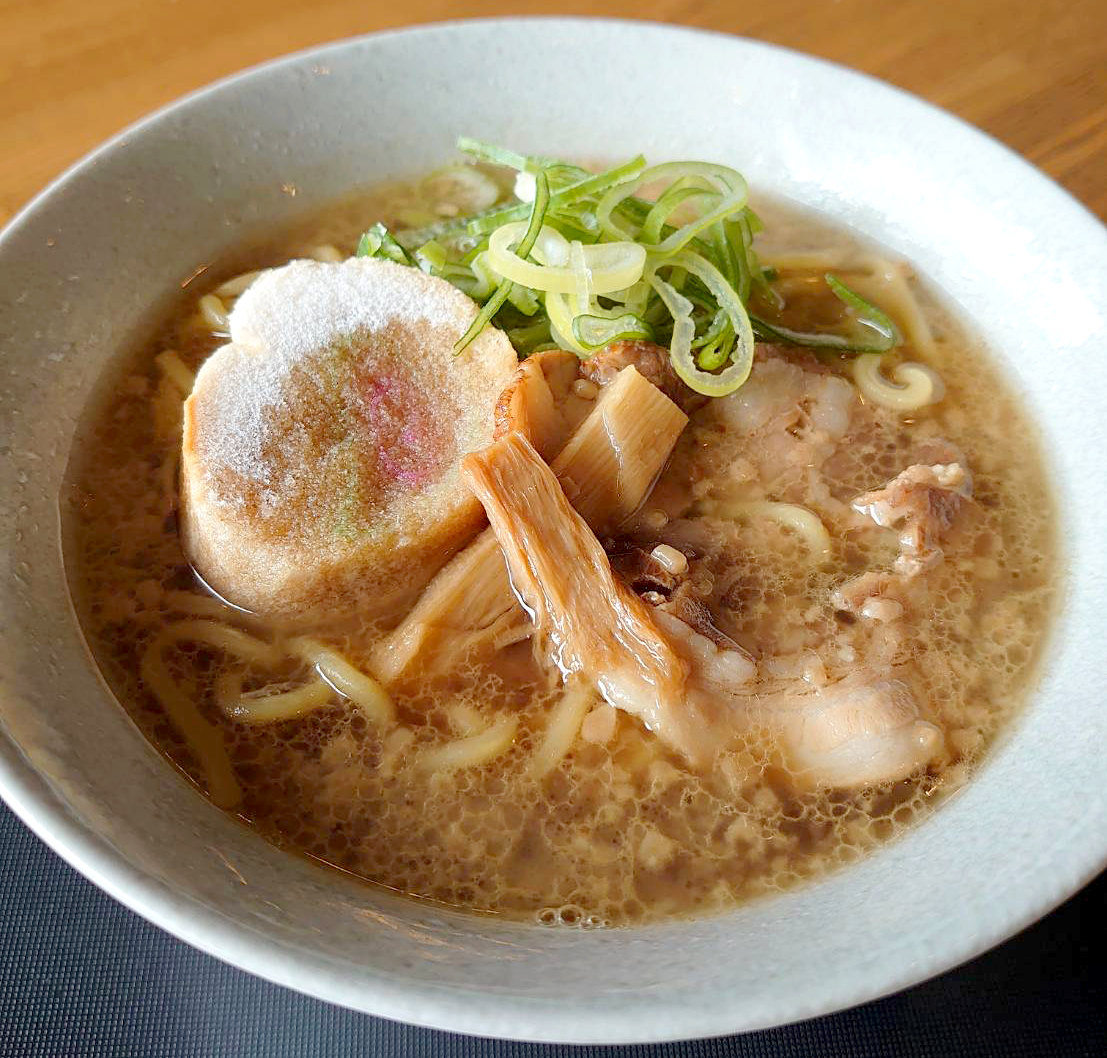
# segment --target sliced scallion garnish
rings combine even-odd
[[[639,155],[629,161],[597,175],[592,175],[570,184],[551,195],[549,206],[553,211],[578,203],[588,197],[598,195],[635,176],[645,168],[645,158]],[[467,230],[473,234],[487,234],[504,224],[525,218],[527,214],[526,203],[490,212],[473,219],[468,223]]]
[[[517,254],[524,258],[530,253],[539,235],[550,198],[548,182],[544,173],[540,172],[537,177],[535,197],[531,207],[530,220],[526,231],[517,248]],[[455,346],[454,352],[457,356],[476,338],[509,298],[513,284],[511,280],[504,279],[478,314],[469,328]]]
[[[846,305],[860,324],[876,332],[883,342],[887,342],[886,349],[890,349],[900,342],[900,337],[896,325],[887,314],[828,272],[824,277],[827,284],[836,297]]]
[[[653,329],[639,317],[629,311],[613,318],[587,314],[576,315],[572,320],[572,332],[574,337],[586,350],[593,351],[602,349],[612,342],[620,340],[653,340],[654,334]]]
[[[801,331],[770,322],[756,316],[752,317],[754,329],[758,336],[766,340],[812,348],[857,353],[882,353],[891,350],[901,341],[897,327],[888,315],[829,273],[823,276],[832,293],[850,310],[850,314],[865,332],[848,334],[826,331]]]
[[[377,223],[361,236],[356,251],[356,256],[382,257],[393,261],[398,264],[411,265],[415,263],[407,252],[392,235],[384,224]]]
[[[414,257],[416,262],[423,270],[437,275],[447,266],[448,260],[445,248],[438,241],[430,240],[415,251]]]
[[[641,237],[641,232],[630,233],[613,218],[615,208],[633,195],[641,186],[658,181],[677,181],[696,178],[715,188],[715,194],[701,191],[699,196],[708,200],[710,208],[658,241],[646,245],[649,250],[662,254],[673,253],[684,248],[694,237],[743,209],[748,199],[748,187],[740,173],[727,167],[701,162],[673,162],[651,167],[642,171],[635,178],[606,191],[597,208],[597,216],[601,229],[612,238]]]
[[[732,342],[720,342],[712,352],[709,362],[723,369],[714,373],[697,364],[692,355],[692,342],[695,338],[694,323],[685,343],[684,306],[688,306],[687,319],[691,321],[692,300],[681,295],[679,304],[664,292],[664,287],[676,294],[672,287],[659,281],[654,285],[674,316],[674,338],[670,349],[674,370],[691,389],[708,396],[722,396],[734,391],[746,381],[752,367],[754,351],[754,337],[748,313],[736,293],[716,266],[696,253],[682,250],[662,260],[661,267],[674,266],[681,269],[705,287],[724,314],[732,335]],[[681,332],[678,345],[676,332],[677,326]],[[673,312],[674,304],[680,309],[680,314]]]
[[[617,339],[642,339],[668,344],[675,371],[692,388],[711,397],[731,392],[748,378],[756,338],[846,352],[885,352],[901,340],[888,315],[831,275],[825,277],[829,289],[843,305],[847,326],[802,330],[787,325],[788,308],[774,270],[762,267],[752,242],[763,224],[748,205],[746,180],[735,169],[704,162],[672,162],[648,168],[640,155],[596,175],[564,161],[518,153],[480,140],[462,138],[457,146],[474,160],[442,171],[437,183],[420,185],[443,195],[454,179],[455,193],[479,211],[392,233],[379,223],[363,235],[357,253],[415,265],[454,284],[482,306],[456,348],[459,353],[491,322],[504,329],[520,356],[555,345],[586,357]],[[515,181],[487,168],[490,164],[516,171]],[[438,212],[450,212],[448,201],[426,204]],[[428,216],[417,199],[410,216]],[[648,186],[656,197],[643,199],[637,192]],[[496,188],[500,199],[488,204]]]
[[[479,160],[519,171],[524,171],[536,174],[544,169],[557,163],[552,159],[524,156],[506,148],[470,137],[461,136],[455,143],[458,150]]]

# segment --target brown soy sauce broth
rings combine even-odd
[[[214,687],[227,662],[217,650],[199,646],[168,653],[174,677],[207,719],[222,729],[244,797],[236,813],[275,843],[413,896],[526,920],[577,926],[633,924],[668,916],[718,912],[845,864],[899,834],[966,781],[1027,699],[1054,601],[1058,574],[1051,501],[1041,460],[1028,442],[1036,433],[993,362],[919,282],[911,281],[936,338],[931,362],[946,382],[945,400],[910,416],[867,415],[810,480],[790,479],[783,500],[810,504],[835,528],[829,505],[880,485],[910,464],[912,448],[938,436],[961,448],[974,476],[976,497],[945,544],[945,561],[912,585],[908,622],[842,621],[825,602],[833,587],[862,570],[885,567],[895,555],[895,539],[837,535],[831,564],[817,568],[795,537],[771,522],[744,522],[731,530],[721,554],[692,564],[721,628],[760,658],[819,658],[831,680],[865,664],[891,666],[947,734],[947,758],[911,780],[853,792],[798,789],[763,734],[754,730],[704,774],[696,773],[632,719],[620,714],[615,735],[607,744],[577,739],[568,757],[541,782],[526,768],[560,688],[526,641],[485,660],[463,662],[447,677],[410,681],[393,695],[408,737],[379,732],[356,710],[336,704],[299,719],[257,727],[231,721],[215,705]],[[110,686],[149,739],[202,790],[206,776],[138,672],[143,651],[176,614],[171,592],[203,590],[181,551],[174,512],[181,397],[153,365],[156,354],[171,347],[192,370],[223,340],[197,316],[196,299],[239,271],[279,264],[324,243],[350,254],[362,229],[377,218],[393,223],[428,206],[410,185],[397,184],[341,204],[208,270],[189,287],[179,309],[137,354],[121,363],[111,394],[91,418],[73,461],[68,509],[72,531],[68,565],[75,604],[93,652]],[[647,508],[678,512],[699,498],[757,495],[742,440],[710,407],[696,413]],[[520,718],[512,748],[489,765],[426,775],[416,765],[419,750],[458,738],[503,714]],[[839,255],[872,252],[826,220],[773,201],[764,208],[768,252],[830,248]],[[355,664],[365,665],[385,626],[350,622],[320,631]],[[291,660],[282,672],[245,673],[246,687],[304,678],[304,667]],[[265,635],[267,624],[227,610],[227,620]],[[835,310],[812,296],[803,311],[816,315]],[[828,368],[848,378],[844,359]]]

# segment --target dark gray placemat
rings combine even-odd
[[[389,1058],[545,1058],[569,1050],[575,1057],[591,1050],[472,1039],[414,1028],[342,1010],[264,982],[198,952],[143,921],[99,891],[50,852],[6,808],[0,807],[0,873],[0,1057],[7,1058],[303,1058],[314,1056],[367,1055]],[[1107,974],[1104,939],[1107,879],[1105,875],[1043,922],[963,968],[905,992],[841,1014],[751,1035],[659,1046],[604,1048],[605,1058],[721,1058],[726,1055],[765,1058],[944,1058],[964,1055],[991,1058],[1094,1058],[1107,1055]]]

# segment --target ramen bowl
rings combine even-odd
[[[738,39],[643,24],[522,20],[447,25],[368,37],[280,60],[201,91],[137,125],[87,158],[30,204],[0,236],[0,438],[4,589],[0,597],[0,789],[8,803],[59,855],[136,912],[204,951],[275,982],[357,1010],[464,1033],[561,1042],[631,1042],[706,1036],[771,1026],[853,1005],[937,974],[1009,936],[1069,896],[1107,861],[1107,804],[1101,791],[1107,715],[1103,702],[1105,459],[1107,231],[1075,201],[1016,156],[959,121],[871,79],[786,51]],[[1057,494],[1065,580],[1040,682],[1025,710],[969,785],[906,835],[854,865],[793,891],[756,900],[722,917],[613,930],[548,929],[411,901],[280,851],[206,801],[148,743],[99,677],[74,616],[61,557],[60,493],[79,423],[109,365],[147,336],[192,273],[236,246],[377,180],[424,171],[448,158],[461,132],[559,156],[711,157],[741,167],[753,185],[818,209],[914,261],[984,337],[1038,424]]]

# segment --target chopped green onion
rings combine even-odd
[[[605,297],[624,306],[626,310],[641,317],[646,310],[650,296],[651,288],[648,280],[643,279],[627,288],[613,292]]]
[[[712,246],[714,258],[724,276],[744,302],[748,297],[748,265],[746,248],[741,239],[740,228],[734,221],[721,221],[712,227]],[[735,239],[735,232],[739,233]],[[743,284],[746,288],[744,294]]]
[[[454,350],[455,356],[460,354],[471,342],[475,340],[507,300],[512,286],[511,281],[503,281],[482,308],[467,331],[455,345]]]
[[[854,316],[861,325],[877,332],[887,344],[887,348],[891,348],[900,341],[898,330],[891,318],[876,306],[848,287],[834,276],[828,273],[824,277],[829,287],[838,299],[853,311]]]
[[[517,248],[517,254],[524,258],[529,254],[539,235],[550,198],[548,182],[544,173],[539,173],[537,177],[535,197],[531,207],[530,220],[526,231]],[[481,332],[503,305],[510,295],[513,283],[509,280],[504,280],[478,314],[469,328],[455,346],[454,352],[458,356]]]
[[[722,333],[716,336],[699,348],[696,358],[697,365],[705,371],[713,372],[722,367],[730,353],[730,342],[732,335],[727,325]]]
[[[481,303],[489,297],[499,284],[500,278],[487,264],[485,251],[481,251],[466,265],[473,276],[473,292],[469,295]]]
[[[769,322],[757,316],[751,317],[755,331],[762,339],[806,347],[858,353],[881,353],[889,351],[901,341],[898,330],[889,316],[830,274],[824,277],[833,294],[852,311],[851,315],[863,327],[876,336],[868,338],[862,336],[820,331],[810,332],[799,331]]]
[[[458,150],[480,160],[518,171],[524,171],[536,174],[543,169],[556,164],[552,159],[525,156],[502,147],[472,138],[462,136],[457,139],[456,146]]]
[[[550,323],[548,317],[529,325],[508,330],[507,333],[512,345],[520,355],[525,356],[534,351],[540,346],[551,342]]]
[[[731,392],[748,378],[756,338],[842,351],[882,353],[901,339],[888,315],[829,274],[826,285],[844,307],[845,329],[800,331],[773,321],[786,307],[773,269],[761,266],[753,241],[763,222],[749,207],[746,180],[732,168],[703,162],[673,162],[648,168],[640,155],[596,175],[567,162],[518,153],[480,140],[460,138],[457,148],[477,161],[514,170],[517,201],[502,205],[509,179],[468,162],[456,163],[423,181],[405,216],[413,223],[432,218],[445,201],[474,213],[392,233],[378,223],[362,236],[357,253],[416,266],[453,284],[482,306],[455,349],[461,353],[490,322],[503,329],[521,357],[543,348],[564,348],[584,358],[616,339],[667,342],[675,371],[691,388],[712,397]],[[653,201],[637,195],[647,184],[658,189]],[[759,308],[752,317],[746,304]]]
[[[717,202],[719,198],[718,191],[706,190],[697,186],[681,186],[682,180],[677,182],[664,193],[649,212],[639,234],[639,238],[646,244],[655,244],[660,241],[663,227],[673,212],[690,200],[698,198]]]
[[[575,314],[587,313],[591,307],[594,284],[591,271],[585,258],[583,244],[579,241],[575,240],[570,243],[569,256],[569,266],[572,272],[575,283],[572,293],[574,300],[574,308]],[[615,289],[619,289],[631,284],[623,283]]]
[[[538,296],[534,290],[517,283],[511,283],[507,300],[520,312],[524,315],[530,317],[537,313],[541,306]]]
[[[583,357],[589,355],[589,350],[577,340],[573,332],[573,314],[569,307],[567,295],[552,291],[545,294],[546,311],[550,321],[551,336],[560,347]]]
[[[733,220],[726,221],[721,225],[723,236],[720,249],[728,261],[732,261],[735,270],[733,286],[741,299],[746,302],[749,298],[753,282],[753,274],[756,268],[756,259],[753,254],[751,225],[749,219],[749,210],[745,211]]]
[[[547,226],[557,231],[569,241],[575,240],[588,244],[593,244],[597,242],[597,232],[594,227],[588,227],[583,220],[583,214],[579,217],[575,216],[569,217],[564,214],[554,214],[548,213],[546,221]]]
[[[726,312],[720,308],[715,314],[707,329],[697,338],[692,343],[692,348],[696,349],[708,346],[724,335],[729,326],[729,322]]]
[[[653,329],[639,317],[628,311],[612,319],[602,316],[583,314],[575,316],[572,321],[573,335],[580,344],[590,351],[598,350],[616,340],[653,340],[654,334]]]
[[[593,175],[566,186],[551,195],[549,205],[551,209],[557,210],[591,196],[599,194],[642,172],[645,167],[645,159],[641,154],[629,161],[597,175]],[[466,230],[473,234],[486,234],[507,223],[526,218],[528,205],[524,204],[499,209],[470,220]]]
[[[359,257],[382,257],[393,261],[398,264],[413,265],[413,260],[382,223],[377,223],[361,236],[355,255]]]
[[[675,162],[651,167],[642,171],[635,177],[607,190],[597,206],[597,218],[603,232],[613,239],[641,238],[641,230],[634,234],[615,222],[613,215],[615,208],[626,201],[644,184],[660,180],[676,181],[688,177],[702,178],[717,187],[719,193],[714,207],[671,233],[660,241],[647,243],[647,249],[660,254],[669,254],[681,250],[696,236],[718,222],[739,212],[745,208],[748,197],[748,188],[741,174],[730,168],[709,163],[689,162]]]
[[[695,331],[695,325],[692,319],[693,304],[671,285],[654,274],[649,280],[673,319],[673,331],[670,347],[671,359],[674,369],[684,382],[691,386],[690,378],[695,378],[698,371],[691,357],[691,344]]]
[[[512,222],[497,229],[489,239],[488,264],[501,276],[539,291],[577,294],[581,276],[588,272],[591,291],[597,294],[604,294],[627,287],[641,279],[647,256],[644,248],[633,242],[609,242],[584,246],[578,241],[574,242],[585,264],[576,266],[571,263],[572,247],[555,229],[543,225],[534,254],[536,261],[526,260],[521,252],[523,246],[512,248],[521,233],[523,222]]]
[[[693,360],[690,346],[695,336],[695,325],[691,318],[692,302],[655,276],[651,280],[674,317],[674,335],[670,350],[674,370],[690,388],[706,396],[722,396],[734,391],[746,381],[753,365],[754,338],[748,313],[735,292],[716,267],[697,254],[687,251],[680,251],[661,261],[655,267],[677,266],[699,280],[717,300],[720,309],[725,312],[734,335],[734,344],[727,349],[728,356],[720,359],[720,367],[729,358],[730,364],[717,374],[703,370]],[[676,303],[671,295],[679,296],[680,302]],[[674,304],[680,311],[674,312]]]
[[[447,264],[447,256],[445,248],[438,242],[431,240],[421,246],[414,254],[415,261],[422,270],[435,274],[441,272]]]

